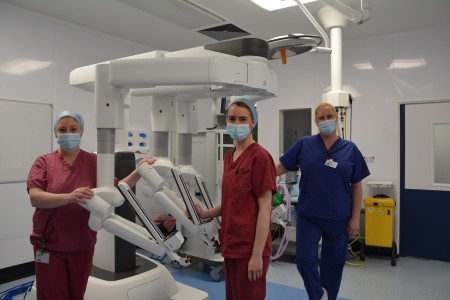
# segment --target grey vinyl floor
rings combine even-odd
[[[339,297],[355,300],[440,300],[450,300],[450,263],[438,261],[428,260],[406,257],[398,257],[396,266],[391,266],[391,258],[378,255],[367,255],[364,264],[359,266],[345,264]],[[297,271],[295,263],[283,260],[272,262],[268,272],[268,281],[279,283],[285,285],[304,288],[301,278]]]
[[[438,261],[428,260],[406,257],[398,257],[396,266],[391,266],[390,258],[378,255],[368,255],[363,265],[359,266],[349,265],[345,266],[339,297],[354,300],[442,300],[450,300],[450,263]],[[271,263],[268,273],[268,281],[299,288],[304,288],[302,280],[297,271],[294,259],[282,257],[281,259]],[[3,291],[34,279],[33,276],[0,285],[0,293]],[[19,294],[13,299],[24,299]]]

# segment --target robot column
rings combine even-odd
[[[97,134],[97,187],[114,187],[115,159],[115,129],[123,127],[123,117],[124,101],[122,95],[121,90],[109,84],[110,64],[98,64],[95,68],[95,111]],[[94,256],[94,265],[101,268],[112,272],[116,271],[115,258],[114,235],[103,230],[98,232],[98,239]]]

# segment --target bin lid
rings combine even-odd
[[[364,204],[367,206],[395,206],[395,202],[393,199],[389,198],[377,198],[369,197],[364,200]]]

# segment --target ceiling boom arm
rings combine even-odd
[[[353,23],[357,24],[361,24],[368,20],[370,16],[369,15],[369,5],[368,0],[360,0],[361,6],[360,10],[357,10],[344,4],[337,0],[319,0],[324,3],[325,3],[335,9],[341,13]]]

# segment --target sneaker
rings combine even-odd
[[[323,290],[324,292],[321,298],[321,300],[328,300],[328,297],[327,292],[324,288]]]

